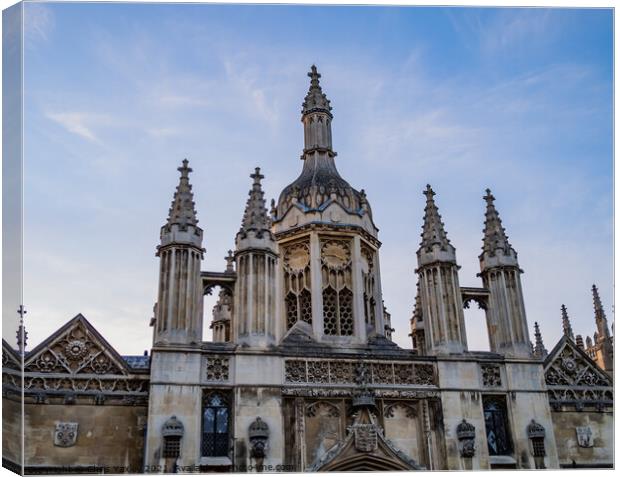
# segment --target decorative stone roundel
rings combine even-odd
[[[66,356],[68,359],[76,361],[82,358],[86,355],[88,351],[86,345],[83,341],[79,340],[71,340],[67,345],[65,349]]]
[[[290,247],[286,252],[285,261],[289,268],[295,271],[303,271],[307,266],[309,262],[309,252],[305,244],[298,244]]]
[[[322,249],[322,260],[329,268],[336,269],[341,269],[347,266],[349,261],[349,251],[345,244],[331,241],[325,244]]]
[[[568,372],[571,373],[575,372],[577,365],[574,359],[573,359],[569,357],[564,357],[566,358],[563,358],[561,363],[563,368]]]

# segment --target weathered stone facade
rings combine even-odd
[[[28,472],[72,472],[94,470],[109,472],[287,471],[537,469],[565,466],[606,467],[613,465],[613,392],[610,362],[614,344],[595,288],[596,343],[586,349],[574,341],[568,317],[563,307],[564,339],[548,354],[536,325],[535,346],[530,342],[517,253],[508,240],[491,193],[487,189],[480,288],[460,287],[455,247],[449,242],[431,186],[426,186],[422,238],[418,251],[417,290],[412,325],[413,349],[402,349],[391,341],[392,326],[382,296],[378,232],[365,191],[352,188],[337,172],[331,132],[332,110],[313,65],[310,88],[303,103],[304,148],[302,172],[267,209],[261,182],[265,178],[256,167],[241,226],[223,272],[201,271],[203,230],[199,228],[186,159],[179,169],[180,179],[156,252],[160,262],[157,301],[153,320],[153,345],[149,356],[120,357],[81,314],[24,356],[25,441],[24,462]],[[7,436],[20,434],[21,355],[3,342],[4,465],[19,467],[21,448]],[[491,352],[468,350],[463,310],[475,302],[486,312]],[[202,296],[221,287],[212,320],[213,341],[203,342]]]

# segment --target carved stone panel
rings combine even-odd
[[[576,427],[577,441],[579,446],[585,448],[593,447],[592,431],[589,426],[585,426],[581,427]]]
[[[70,447],[75,445],[77,437],[78,431],[78,423],[70,422],[60,422],[56,424],[54,435],[54,445],[60,447]]]
[[[481,364],[482,381],[484,387],[501,387],[502,383],[501,378],[501,373],[500,366],[495,364]]]
[[[203,375],[206,382],[225,382],[229,380],[229,358],[222,356],[210,356],[212,355],[204,357],[203,363]]]
[[[306,451],[306,462],[311,463],[319,459],[344,437],[342,421],[342,412],[337,402],[321,400],[314,401],[305,401],[305,407],[304,420]]]
[[[426,363],[396,362],[384,361],[365,361],[359,362],[339,360],[318,360],[291,359],[285,361],[285,382],[298,384],[305,383],[340,384],[359,385],[359,375],[362,368],[367,385],[383,385],[394,386],[405,385],[436,386],[436,375],[434,365]]]

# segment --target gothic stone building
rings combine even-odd
[[[383,305],[378,231],[366,193],[352,188],[337,171],[331,131],[332,110],[313,65],[302,111],[304,135],[303,170],[267,211],[258,167],[255,172],[240,230],[223,272],[202,271],[203,231],[198,225],[187,161],[179,168],[180,180],[156,251],[160,264],[158,296],[153,320],[153,346],[148,356],[120,356],[81,314],[32,350],[20,353],[3,341],[3,465],[18,471],[23,459],[26,472],[314,471],[606,467],[613,466],[612,338],[596,287],[594,293],[597,332],[593,340],[574,337],[566,310],[562,306],[563,339],[547,354],[536,325],[535,347],[530,341],[517,254],[509,242],[488,189],[479,288],[460,287],[455,247],[449,241],[430,186],[425,189],[426,202],[416,273],[417,291],[411,329],[413,349],[403,349],[391,341],[390,317]],[[468,350],[463,309],[474,302],[485,310],[490,344],[489,352]],[[213,341],[203,342],[203,295],[221,289],[213,314]],[[24,449],[16,437],[22,432],[20,416],[23,359]]]

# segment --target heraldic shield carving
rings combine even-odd
[[[581,427],[576,427],[576,431],[578,443],[579,446],[586,448],[593,447],[592,434],[592,429],[588,426]]]
[[[78,431],[78,423],[66,422],[60,422],[56,424],[54,436],[54,445],[60,447],[70,447],[75,445],[77,437]]]
[[[378,442],[377,441],[377,427],[373,424],[358,424],[353,427],[355,442],[355,448],[361,452],[372,452],[377,449]]]

